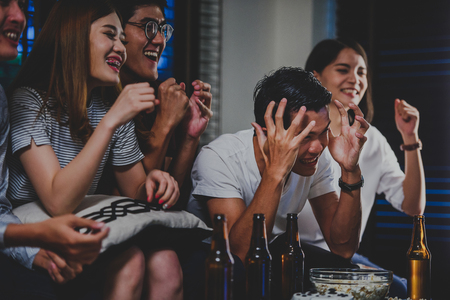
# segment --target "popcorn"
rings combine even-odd
[[[356,282],[347,280],[343,280],[338,284],[329,284],[315,283],[315,287],[319,293],[323,294],[330,288],[334,288],[338,292],[340,292],[353,295],[355,300],[378,300],[385,299],[389,289],[389,284],[375,284],[361,285]]]

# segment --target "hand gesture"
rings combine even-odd
[[[43,250],[41,249],[37,254],[34,260],[33,265],[37,266],[47,270],[52,280],[59,284],[63,284],[75,278],[78,274],[82,272],[82,265],[79,263],[67,261],[50,251]]]
[[[198,139],[205,130],[213,114],[211,110],[211,105],[212,95],[210,92],[211,88],[210,84],[203,82],[199,80],[195,80],[192,84],[194,88],[194,92],[189,100],[189,107],[181,125],[182,125],[181,129],[186,132],[187,136],[193,139]]]
[[[305,129],[301,130],[301,123],[306,110],[304,106],[299,110],[288,129],[284,129],[283,117],[287,101],[286,99],[282,99],[279,104],[275,117],[275,124],[273,120],[273,109],[276,103],[272,101],[268,106],[264,118],[266,126],[267,137],[264,133],[263,129],[256,123],[251,123],[255,129],[259,147],[264,158],[265,163],[265,167],[271,174],[277,178],[285,179],[291,170],[295,162],[298,155],[300,145],[303,140],[308,135],[315,125],[315,121],[310,122]]]
[[[189,106],[189,100],[185,92],[185,84],[183,83],[177,84],[175,78],[170,78],[165,81],[161,83],[158,89],[158,97],[160,101],[160,104],[157,108],[157,120],[160,122],[164,122],[164,127],[175,128],[181,121],[184,117]]]
[[[160,102],[156,100],[154,89],[149,84],[144,82],[145,83],[130,84],[125,87],[120,94],[113,105],[104,118],[105,122],[109,122],[114,129],[126,123],[135,117],[139,113],[142,111],[149,113],[155,109],[155,106]]]
[[[395,120],[397,128],[403,137],[410,136],[418,136],[419,116],[419,111],[414,107],[409,104],[404,100],[396,99],[395,102]]]
[[[40,242],[40,247],[46,249],[51,250],[61,256],[68,260],[84,264],[91,264],[97,257],[101,248],[102,241],[109,233],[109,228],[105,227],[104,223],[100,223],[92,220],[81,218],[71,214],[52,218],[36,224],[38,227],[38,239]],[[76,228],[88,228],[93,231],[89,234],[83,234],[73,229]]]
[[[174,205],[177,201],[180,194],[178,184],[174,178],[168,173],[160,170],[155,169],[148,174],[146,182],[147,200],[149,202],[157,200],[159,204],[163,204],[163,209],[168,209]]]
[[[355,123],[350,127],[347,113],[342,103],[337,100],[333,100],[341,116],[341,122],[342,126],[340,135],[335,137],[329,128],[329,150],[334,159],[338,162],[342,169],[348,172],[351,172],[355,170],[358,164],[359,156],[363,146],[367,139],[364,135],[370,126],[368,122],[364,119],[363,114],[359,107],[353,103],[349,103],[349,107],[355,112]]]

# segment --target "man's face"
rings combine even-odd
[[[311,121],[315,120],[316,124],[307,137],[302,142],[299,148],[299,151],[297,159],[292,170],[293,172],[302,176],[312,176],[316,172],[318,164],[318,160],[323,151],[328,145],[328,130],[330,122],[329,115],[327,107],[323,107],[318,113],[313,110],[307,110],[301,123],[301,130],[305,129]],[[291,113],[291,121],[295,118],[296,113]]]
[[[0,0],[0,60],[2,61],[15,59],[17,57],[18,53],[17,47],[19,43],[19,39],[25,26],[26,22],[24,13],[25,5],[25,0]]]
[[[127,43],[126,48],[128,58],[121,71],[127,78],[131,78],[136,81],[155,81],[158,77],[158,71],[157,66],[162,53],[165,47],[165,40],[159,30],[157,34],[152,40],[148,40],[143,29],[126,23],[125,28],[126,39]],[[165,21],[163,13],[159,7],[155,5],[148,6],[142,6],[136,9],[135,13],[128,21],[145,25],[148,21],[152,20],[159,24]]]

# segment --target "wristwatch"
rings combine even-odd
[[[354,184],[350,184],[343,182],[341,176],[339,179],[339,187],[345,191],[346,191],[350,192],[358,189],[364,186],[364,178],[361,174],[361,180],[358,182]]]

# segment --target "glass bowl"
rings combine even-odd
[[[317,291],[322,294],[331,288],[339,292],[353,295],[355,300],[384,300],[387,296],[390,285],[393,279],[393,272],[388,270],[366,269],[322,268],[312,268],[310,271],[310,279]]]

